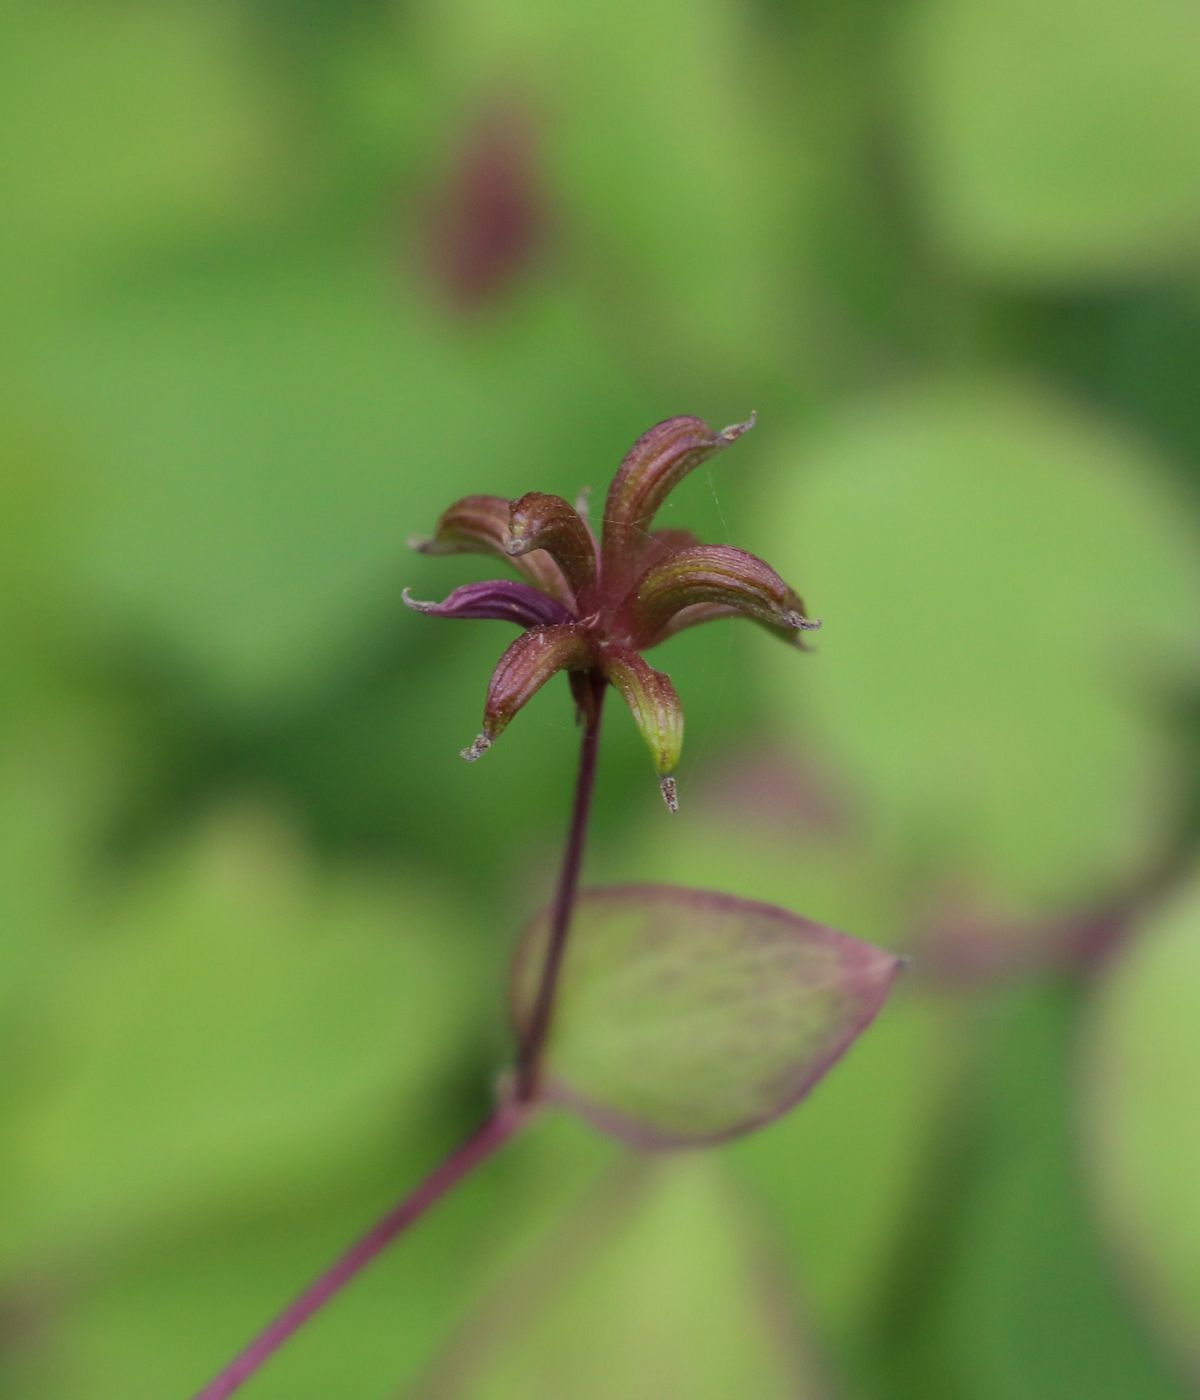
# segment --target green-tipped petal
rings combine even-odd
[[[603,668],[607,677],[623,696],[651,753],[660,777],[660,786],[668,810],[678,810],[675,782],[671,775],[679,760],[683,742],[684,716],[680,699],[669,677],[653,668],[632,648],[612,646],[607,649],[603,658]]]

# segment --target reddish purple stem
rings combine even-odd
[[[515,1105],[501,1105],[486,1122],[445,1160],[427,1178],[363,1236],[252,1341],[213,1381],[195,1395],[195,1400],[223,1400],[234,1393],[270,1356],[384,1249],[441,1198],[454,1185],[504,1145],[525,1120],[528,1115]]]
[[[534,1006],[518,1050],[515,1102],[502,1103],[488,1120],[276,1318],[206,1387],[197,1393],[193,1400],[227,1400],[302,1326],[396,1238],[456,1184],[501,1147],[525,1121],[537,1093],[540,1064],[551,1023],[554,1001],[577,891],[595,779],[605,679],[597,674],[586,677],[589,691],[577,784],[570,828],[554,904],[548,945]]]
[[[530,1103],[536,1098],[541,1057],[550,1028],[555,996],[577,891],[595,779],[601,718],[607,684],[603,675],[588,675],[590,702],[585,711],[585,726],[571,823],[551,919],[551,925],[545,961],[532,1011],[518,1051],[515,1097],[519,1103]]]

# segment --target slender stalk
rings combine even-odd
[[[234,1393],[264,1362],[385,1248],[441,1198],[451,1188],[504,1145],[529,1116],[526,1111],[512,1104],[502,1104],[473,1134],[444,1160],[414,1191],[403,1199],[302,1293],[197,1395],[193,1400],[223,1400]]]
[[[278,1350],[298,1329],[449,1190],[506,1143],[526,1119],[537,1092],[540,1063],[551,1024],[553,1007],[578,887],[596,773],[599,737],[606,683],[602,675],[589,676],[590,702],[586,708],[580,761],[569,832],[551,916],[549,941],[531,1016],[518,1050],[514,1101],[501,1104],[483,1125],[302,1293],[193,1399],[226,1400]]]
[[[550,934],[540,980],[527,1027],[518,1050],[515,1096],[518,1103],[529,1103],[536,1097],[541,1057],[551,1025],[555,996],[577,891],[595,782],[599,737],[606,683],[602,676],[593,675],[588,677],[591,690],[591,703],[586,709],[579,767],[572,816],[551,918]]]

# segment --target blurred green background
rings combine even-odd
[[[826,623],[811,657],[734,623],[691,631],[651,658],[671,671],[689,712],[679,818],[667,819],[633,724],[611,713],[588,878],[672,880],[757,896],[914,955],[904,986],[847,1061],[792,1116],[733,1147],[639,1163],[572,1122],[547,1119],[428,1219],[247,1386],[248,1397],[851,1397],[855,1400],[1169,1400],[1200,1388],[1200,391],[1200,10],[1185,0],[662,0],[591,7],[475,0],[10,0],[0,11],[0,307],[0,687],[6,720],[0,737],[0,1391],[19,1400],[183,1398],[481,1116],[507,1051],[501,983],[516,929],[549,895],[576,745],[565,685],[548,686],[477,769],[460,763],[508,628],[430,622],[400,604],[490,573],[484,561],[418,558],[404,548],[458,494],[602,490],[628,444],[651,423],[679,412],[760,427],[676,491],[662,519],[765,555]]]

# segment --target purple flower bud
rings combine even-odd
[[[567,670],[578,715],[587,715],[607,682],[618,687],[655,759],[668,808],[677,806],[672,772],[679,759],[683,730],[682,706],[668,676],[650,667],[638,653],[687,628],[712,620],[743,615],[801,647],[803,634],[821,625],[807,617],[801,598],[761,559],[732,547],[705,545],[686,529],[651,528],[653,517],[671,489],[689,472],[754,426],[753,417],[717,432],[697,417],[676,417],[658,424],[637,440],[618,469],[607,496],[601,549],[581,510],[558,496],[533,491],[510,503],[497,496],[472,495],[457,501],[441,516],[433,538],[414,545],[427,554],[482,553],[506,559],[523,572],[528,583],[494,582],[458,589],[441,604],[421,603],[404,594],[411,607],[440,616],[504,618],[529,628],[500,659],[489,688],[483,732],[463,757],[477,759],[525,702],[557,670]]]

